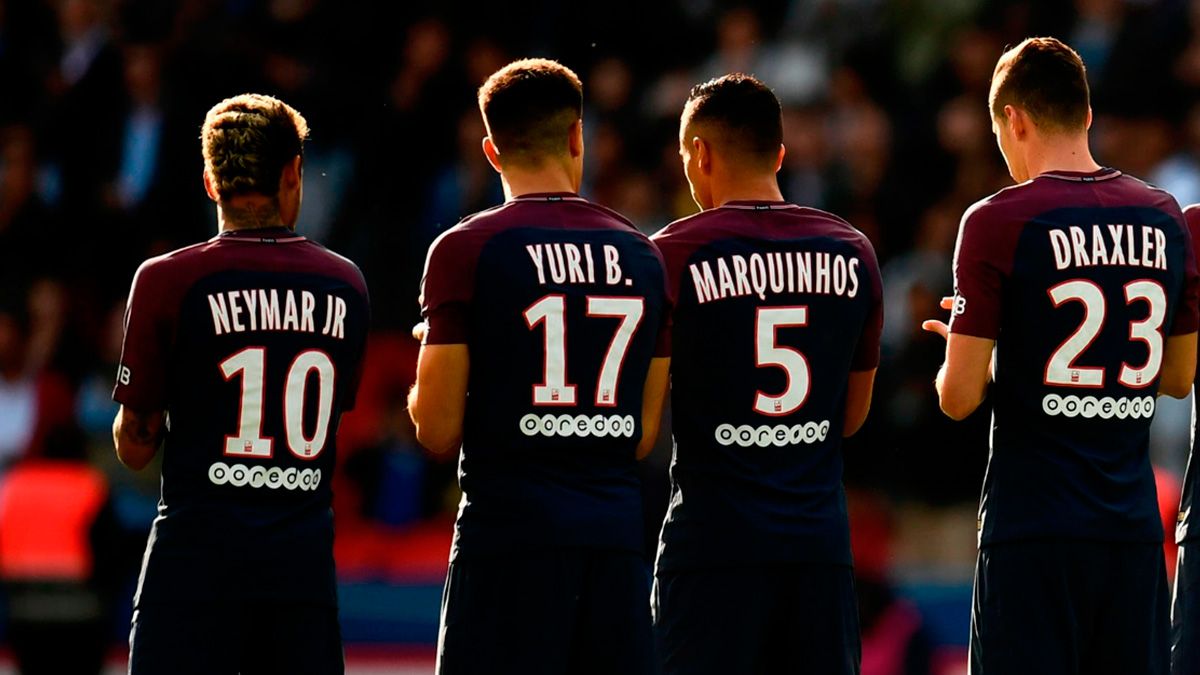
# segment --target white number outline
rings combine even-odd
[[[230,457],[250,457],[268,460],[273,457],[273,439],[262,436],[265,383],[265,347],[247,347],[226,358],[219,366],[227,383],[241,372],[242,381],[239,399],[238,430],[236,435],[225,434],[223,455]]]
[[[1106,301],[1100,287],[1090,280],[1075,279],[1058,284],[1047,291],[1056,308],[1069,301],[1080,301],[1084,307],[1084,320],[1071,336],[1054,351],[1047,362],[1044,375],[1044,384],[1049,385],[1078,388],[1103,388],[1107,370],[1103,367],[1080,367],[1073,364],[1093,343],[1102,329],[1107,315]],[[1127,306],[1139,301],[1145,302],[1150,309],[1145,319],[1130,322],[1128,340],[1145,342],[1148,352],[1146,363],[1136,368],[1122,361],[1117,381],[1127,388],[1142,389],[1154,383],[1160,374],[1164,350],[1163,324],[1166,318],[1167,302],[1165,290],[1160,282],[1150,279],[1140,279],[1126,283],[1123,290]],[[1073,289],[1088,288],[1093,295],[1088,299]],[[1080,372],[1080,382],[1072,382],[1069,375],[1072,370]],[[1086,344],[1077,348],[1082,335],[1087,335]],[[1062,354],[1069,347],[1075,351]],[[1098,311],[1099,320],[1093,318]],[[1070,288],[1060,293],[1059,289]]]
[[[332,415],[337,370],[327,352],[313,349],[298,354],[289,367],[285,381],[283,407],[284,413],[284,426],[288,448],[292,455],[303,460],[312,460],[321,454],[328,440],[328,431]],[[307,437],[304,431],[304,410],[310,373],[317,372],[318,386],[317,417],[312,438]],[[304,453],[297,452],[300,447],[304,448]]]
[[[1058,284],[1047,291],[1055,309],[1071,301],[1082,303],[1084,310],[1084,319],[1071,335],[1050,355],[1044,370],[1044,384],[1077,388],[1100,388],[1104,387],[1105,371],[1103,367],[1091,367],[1075,366],[1075,361],[1091,347],[1103,328],[1106,317],[1106,305],[1102,289],[1092,281],[1084,279],[1072,279]],[[1078,372],[1078,382],[1072,381],[1071,371]],[[1095,319],[1097,304],[1099,316]]]
[[[600,407],[615,407],[618,383],[621,370],[633,336],[640,326],[644,313],[645,300],[641,297],[615,296],[587,296],[587,316],[592,317],[615,318],[621,319],[606,352],[599,375],[595,395],[595,406]]]
[[[792,347],[778,345],[777,332],[779,327],[803,327],[808,325],[808,306],[792,306],[788,307],[758,307],[756,314],[755,343],[756,367],[777,367],[783,370],[787,377],[787,385],[781,394],[771,396],[760,390],[756,391],[753,410],[766,416],[779,417],[789,415],[800,409],[807,400],[811,389],[811,368],[804,354]]]
[[[293,456],[306,461],[315,460],[322,452],[328,440],[328,428],[332,418],[336,378],[336,368],[328,354],[320,350],[307,350],[297,355],[288,370],[283,391],[284,426],[288,448]],[[239,398],[238,435],[225,435],[224,456],[245,458],[270,459],[274,456],[274,439],[262,435],[266,365],[266,349],[262,347],[246,347],[220,362],[220,369],[226,381],[230,381],[241,372],[242,379],[241,394]],[[303,428],[304,406],[309,375],[313,370],[317,371],[319,388],[317,422],[312,439],[306,436]],[[300,453],[297,445],[302,445],[306,452]]]
[[[1129,388],[1140,389],[1150,386],[1158,377],[1161,370],[1164,351],[1164,339],[1162,328],[1166,315],[1167,300],[1165,290],[1159,282],[1145,279],[1128,282],[1124,288],[1126,303],[1130,305],[1137,301],[1144,301],[1150,309],[1145,320],[1129,322],[1129,339],[1142,341],[1147,344],[1148,354],[1146,363],[1138,368],[1131,367],[1128,363],[1122,363],[1117,381]],[[1149,378],[1143,376],[1150,372]]]
[[[543,357],[543,380],[532,387],[532,405],[540,407],[564,407],[577,405],[576,386],[567,382],[567,331],[565,294],[549,294],[534,302],[522,314],[530,331],[544,322]],[[633,337],[640,327],[645,311],[645,298],[633,296],[586,296],[588,317],[621,318],[606,352],[597,381],[594,402],[597,407],[615,407],[621,371]],[[604,401],[607,392],[612,401]],[[553,398],[557,389],[558,399]]]
[[[565,296],[561,294],[552,294],[543,297],[528,307],[523,314],[529,329],[533,330],[538,324],[544,323],[543,356],[543,379],[541,383],[533,385],[532,402],[533,406],[562,407],[577,405],[576,386],[567,382],[567,352],[566,348],[567,326],[565,318]]]

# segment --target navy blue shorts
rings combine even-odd
[[[284,673],[291,675],[341,675],[345,670],[337,608],[283,603],[253,603],[227,604],[189,602],[181,601],[168,604],[142,604],[134,611],[130,640],[130,675],[274,675]]]
[[[524,553],[518,556],[469,559],[460,558],[451,563],[443,597],[437,672],[441,675],[489,675],[510,674],[651,675],[657,672],[649,610],[650,575],[644,559],[639,554],[568,549]]]
[[[656,640],[664,675],[818,673],[825,675],[859,674],[862,648],[852,568],[844,565],[816,564],[778,564],[698,570],[660,571],[656,577],[653,596]]]
[[[1186,542],[1179,545],[1171,614],[1171,675],[1200,675],[1200,542]]]
[[[1167,675],[1169,659],[1169,616],[1165,563],[1161,544],[1137,544],[1076,540],[1012,542],[986,546],[979,552],[975,578],[970,647],[972,675],[1060,675],[1067,673],[1094,675]]]

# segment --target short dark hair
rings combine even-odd
[[[308,135],[307,121],[295,109],[275,97],[256,94],[244,94],[223,100],[208,111],[201,132],[203,158],[214,188],[221,200],[243,194],[253,193],[273,197],[278,194],[281,172],[296,157],[302,155],[304,141]]]
[[[773,162],[777,159],[783,136],[782,125],[782,107],[778,98],[770,88],[752,75],[733,73],[693,86],[684,109],[684,123],[710,125],[717,128],[717,132],[734,152],[740,152],[751,158]]]
[[[582,118],[582,83],[574,72],[556,61],[538,58],[518,60],[507,65],[491,75],[478,90],[478,102],[485,125],[493,142],[503,155],[528,163],[539,163],[542,158],[566,152],[569,128]]]
[[[1088,112],[1090,107],[1090,95],[1085,66],[1078,53],[1060,40],[1050,37],[1038,37],[1027,39],[1004,53],[998,61],[993,75],[990,106],[993,116],[998,119],[1003,118],[1005,106],[1012,105],[1023,109],[1039,127],[1052,131],[1077,131],[1086,129]]]

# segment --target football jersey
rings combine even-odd
[[[851,563],[841,452],[849,373],[877,367],[882,319],[882,291],[876,256],[867,238],[843,220],[824,212],[783,202],[735,202],[677,221],[654,236],[667,264],[669,289],[674,299],[672,338],[672,425],[675,449],[671,469],[672,495],[662,531],[657,563],[659,570],[769,562]]]
[[[467,344],[471,364],[458,472],[463,491],[450,558],[518,552],[538,548],[573,547],[642,551],[641,489],[636,470],[636,447],[641,437],[644,383],[652,356],[666,356],[666,299],[662,259],[650,241],[619,215],[570,193],[525,195],[468,218],[439,237],[430,248],[421,292],[422,313],[428,323],[426,345]]]
[[[1197,488],[1197,482],[1200,478],[1200,469],[1197,465],[1196,454],[1196,435],[1195,430],[1198,417],[1197,401],[1193,387],[1193,409],[1191,442],[1192,446],[1189,456],[1182,489],[1182,494],[1176,529],[1176,542],[1181,544],[1187,541],[1193,541],[1200,535],[1200,531],[1192,531],[1190,524],[1191,518],[1190,513]],[[1183,210],[1191,238],[1193,253],[1200,260],[1200,252],[1196,250],[1200,243],[1200,205],[1192,205]]]
[[[330,490],[340,415],[353,407],[369,319],[366,285],[356,265],[283,227],[226,232],[208,241],[145,261],[135,275],[126,312],[125,340],[113,399],[138,412],[167,411],[167,430],[162,450],[161,497],[148,544],[136,602],[162,602],[186,593],[203,598],[255,598],[334,603],[333,535]]]
[[[956,293],[950,327],[952,333],[996,340],[989,398],[993,411],[991,449],[979,510],[980,544],[1032,538],[1070,537],[1110,541],[1161,542],[1162,528],[1147,445],[1167,337],[1197,330],[1197,272],[1181,209],[1170,195],[1112,169],[1090,173],[1053,172],[1003,190],[971,207],[963,217],[954,263]]]

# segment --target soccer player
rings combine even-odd
[[[119,459],[135,471],[144,468],[163,445],[161,499],[144,558],[130,638],[132,674],[342,673],[343,661],[336,607],[330,482],[340,415],[353,407],[369,317],[366,285],[356,265],[293,232],[301,201],[302,146],[308,132],[304,117],[283,102],[267,96],[243,95],[222,101],[209,111],[202,127],[205,188],[217,205],[220,234],[211,240],[145,261],[135,275],[127,308],[124,345],[113,398],[122,404],[112,429]]]
[[[487,132],[482,149],[503,180],[506,203],[469,217],[442,235],[429,249],[421,297],[424,338],[409,404],[420,442],[435,453],[460,449],[459,480],[463,492],[443,600],[437,670],[443,675],[470,673],[649,673],[654,665],[649,609],[649,575],[643,558],[641,497],[635,462],[654,444],[667,385],[666,297],[662,259],[653,245],[620,215],[578,197],[583,155],[581,83],[573,72],[554,61],[535,59],[513,62],[490,76],[477,94]]]
[[[1173,675],[1200,675],[1200,584],[1195,583],[1200,574],[1200,549],[1195,545],[1200,539],[1200,527],[1193,530],[1190,526],[1192,520],[1191,511],[1200,479],[1200,468],[1197,464],[1195,427],[1197,422],[1198,403],[1194,397],[1192,446],[1185,476],[1175,536],[1178,549],[1171,610],[1171,671]],[[1183,210],[1190,234],[1194,255],[1200,257],[1200,205],[1192,205]]]
[[[653,237],[667,263],[669,290],[675,300],[671,376],[674,453],[671,502],[661,534],[653,599],[659,654],[668,675],[711,673],[859,673],[860,641],[842,470],[842,438],[857,431],[867,416],[879,353],[883,291],[874,249],[864,235],[835,215],[785,202],[775,179],[784,155],[780,102],[769,88],[753,77],[734,73],[694,87],[684,108],[680,126],[680,154],[693,197],[704,212],[672,223]]]
[[[935,381],[944,413],[959,420],[978,408],[989,388],[993,414],[991,450],[979,512],[979,553],[975,581],[970,649],[973,675],[1056,673],[1166,674],[1169,656],[1167,591],[1155,483],[1148,455],[1149,429],[1157,394],[1185,397],[1193,379],[1197,354],[1197,271],[1182,213],[1171,195],[1093,161],[1087,142],[1091,113],[1084,63],[1073,49],[1053,38],[1030,38],[1001,55],[989,92],[993,128],[1015,184],[972,206],[963,217],[954,264],[955,296],[943,305],[952,312],[950,324],[928,320],[923,326],[947,337],[946,360]]]

